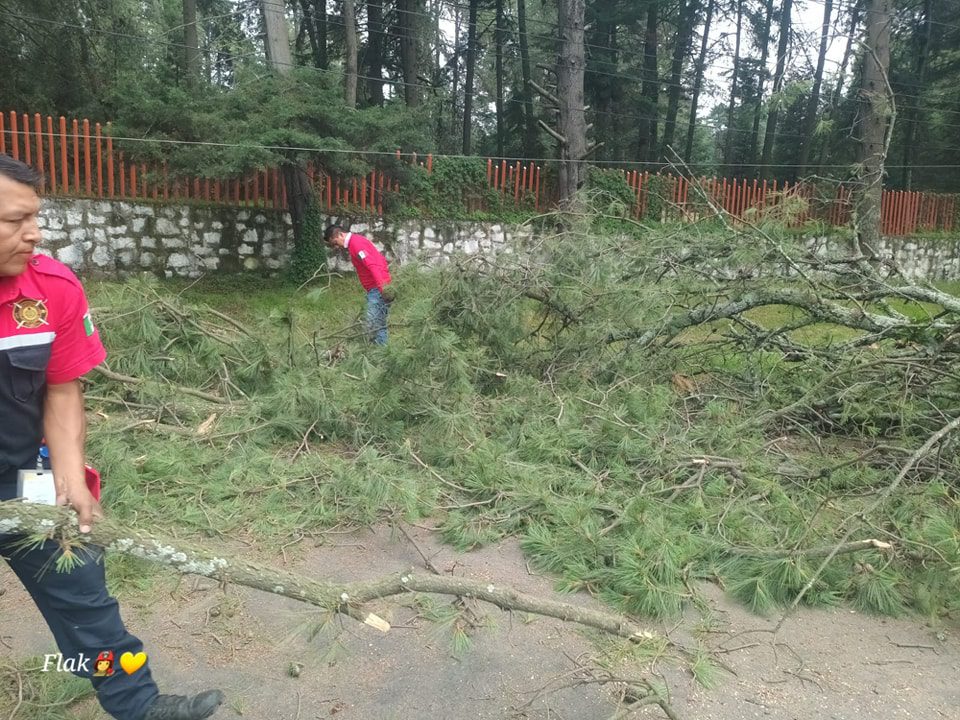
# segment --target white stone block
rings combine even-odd
[[[213,231],[222,231],[223,227],[223,224],[219,221],[213,221],[210,226]]]
[[[219,262],[220,262],[218,257],[209,257],[203,259],[202,263],[203,267],[209,270],[216,270],[219,266]]]
[[[164,217],[162,218],[158,218],[156,224],[156,233],[162,236],[172,236],[177,235],[179,231],[170,219]]]
[[[426,239],[434,239],[436,236],[434,229],[429,227],[426,227],[423,232],[423,237]]]
[[[273,258],[268,258],[265,260],[265,264],[269,269],[274,270],[280,269],[283,266],[280,260]]]
[[[81,266],[83,259],[82,249],[75,244],[71,244],[59,249],[56,254],[57,259],[61,262],[71,267],[75,268]]]
[[[167,266],[176,269],[182,269],[188,267],[192,264],[191,258],[185,254],[181,253],[174,253],[169,255],[167,261]]]
[[[64,228],[64,217],[58,214],[51,213],[51,214],[46,215],[46,226],[48,229],[59,230]]]
[[[218,251],[218,255],[221,256],[226,256],[231,254],[231,250],[226,248],[220,248]]]
[[[152,253],[148,252],[143,252],[140,256],[140,265],[143,267],[150,267],[155,263],[156,259]]]
[[[179,224],[181,228],[190,228],[190,221],[189,216],[185,215],[180,218]]]
[[[119,262],[120,267],[124,268],[128,268],[132,264],[133,256],[133,252],[130,250],[125,250],[117,253],[117,258]]]
[[[128,228],[123,225],[119,225],[115,226],[111,226],[107,228],[107,232],[109,236],[114,237],[122,236],[128,234]]]
[[[85,252],[87,252],[91,250],[93,246],[93,242],[88,240],[88,241],[83,241],[82,246]]]
[[[244,256],[248,256],[253,255],[255,251],[255,247],[251,245],[245,244],[241,244],[238,250],[239,255]]]
[[[136,233],[142,232],[145,228],[146,222],[146,218],[139,217],[141,218],[134,218],[130,224],[131,231]]]
[[[72,242],[80,242],[86,239],[87,233],[84,228],[76,228],[69,231],[69,237]]]
[[[244,209],[237,214],[237,220],[240,222],[246,222],[250,217],[250,213]]]
[[[78,210],[74,209],[68,209],[65,214],[66,216],[66,223],[71,226],[77,226],[83,224],[83,217],[82,213]]]
[[[463,252],[469,255],[476,254],[479,252],[479,243],[475,240],[471,239],[463,243]]]
[[[274,251],[274,246],[270,243],[265,243],[261,247],[261,255],[266,257],[272,255]]]
[[[255,229],[247,229],[243,235],[242,242],[255,245],[258,241],[258,237],[257,233]]]
[[[106,218],[101,215],[96,215],[88,212],[87,217],[87,225],[94,225],[98,226],[106,224]]]
[[[162,244],[165,248],[176,249],[182,248],[186,247],[186,243],[182,237],[178,236],[162,240]]]
[[[143,237],[140,241],[141,248],[156,248],[156,242],[155,238],[151,237]]]
[[[213,232],[208,232],[203,234],[203,240],[204,244],[210,246],[214,246],[218,245],[220,241],[220,237],[219,233]]]
[[[62,230],[45,230],[42,232],[43,242],[62,242],[68,240],[68,234]]]
[[[107,237],[105,229],[102,227],[94,227],[92,230],[93,240],[98,243],[106,244]]]
[[[104,267],[111,263],[111,257],[109,251],[102,245],[95,248],[92,255],[92,260],[95,265],[99,267]]]

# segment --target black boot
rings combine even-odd
[[[144,720],[202,720],[209,717],[214,713],[224,700],[224,694],[219,690],[211,690],[189,697],[170,695],[159,695],[144,716]]]

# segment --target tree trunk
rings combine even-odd
[[[707,8],[699,55],[696,66],[688,127],[683,159],[688,163],[692,162],[693,145],[695,136],[698,105],[706,63],[706,59],[714,5],[714,0],[707,0]]]
[[[400,45],[401,63],[404,80],[404,94],[405,102],[408,107],[417,107],[420,102],[417,71],[418,66],[417,57],[417,19],[418,13],[416,0],[398,0],[398,22],[400,29]]]
[[[560,35],[559,52],[557,67],[557,98],[559,102],[559,128],[561,152],[559,179],[561,207],[567,209],[575,206],[578,192],[585,178],[583,161],[587,153],[586,130],[584,107],[584,86],[585,60],[584,33],[585,0],[559,0],[558,22]]]
[[[857,0],[851,10],[849,29],[847,36],[847,40],[838,73],[836,82],[832,92],[829,110],[829,115],[831,119],[835,118],[838,111],[842,97],[842,93],[845,76],[851,55],[861,12],[861,0]],[[818,169],[823,167],[826,161],[827,143],[822,143],[820,150],[818,164]]]
[[[367,54],[368,94],[371,105],[382,106],[384,102],[384,96],[382,79],[384,60],[384,42],[385,38],[383,20],[383,0],[367,0],[367,27],[368,35]]]
[[[534,157],[536,153],[538,130],[533,108],[533,93],[530,83],[532,79],[528,39],[526,27],[526,0],[517,0],[518,26],[521,63],[521,74],[522,84],[521,95],[523,104],[524,126],[524,154],[528,157]]]
[[[639,130],[638,157],[643,162],[652,161],[657,148],[658,120],[659,83],[657,57],[657,44],[658,0],[648,0],[644,49],[643,75],[641,113],[638,124]]]
[[[356,22],[355,0],[344,0],[343,9],[343,14],[345,30],[345,103],[348,108],[355,109],[356,105],[358,74],[358,42]]]
[[[888,73],[890,57],[891,19],[891,0],[868,0],[866,15],[866,51],[863,64],[863,76],[860,88],[858,134],[860,139],[859,152],[860,177],[855,187],[853,200],[857,248],[860,253],[869,257],[875,257],[881,235],[881,199],[885,160],[895,119],[894,99],[888,85]]]
[[[765,0],[765,18],[759,42],[761,48],[760,73],[757,92],[757,102],[754,112],[750,143],[749,162],[753,167],[757,164],[760,141],[759,137],[762,112],[762,102],[767,71],[767,66],[773,10],[773,0]]]
[[[786,58],[789,47],[791,24],[791,16],[792,0],[783,0],[779,29],[778,50],[777,61],[770,103],[765,130],[760,167],[761,176],[766,179],[771,175],[769,166],[771,161],[779,114],[780,96],[783,86]]]
[[[187,85],[193,87],[198,83],[201,70],[199,45],[197,27],[197,7],[196,0],[183,0],[184,53],[185,71]]]
[[[667,113],[665,123],[662,143],[661,158],[667,161],[673,160],[675,150],[672,146],[674,142],[677,118],[682,87],[682,76],[684,60],[688,56],[693,32],[694,21],[698,7],[698,0],[685,0],[681,5],[678,16],[678,26],[672,59]]]
[[[802,143],[799,161],[799,173],[802,177],[806,172],[814,137],[819,108],[820,93],[824,67],[829,39],[833,0],[825,0],[821,35],[817,62],[811,94],[808,100],[801,138]]]
[[[288,74],[293,66],[289,41],[289,31],[283,5],[270,0],[261,0],[261,5],[266,33],[265,45],[267,61],[275,71],[281,74]]]
[[[477,15],[479,0],[470,0],[469,9],[466,67],[466,76],[464,90],[464,101],[462,145],[462,154],[467,155],[472,154],[472,116],[475,70],[477,50]]]
[[[461,38],[462,34],[462,22],[460,9],[460,5],[458,4],[453,6],[454,18],[454,52],[452,60],[453,66],[452,80],[451,127],[451,138],[457,129],[463,129],[459,127],[460,117],[458,109],[458,93],[460,86],[460,59],[462,52]]]
[[[314,63],[317,68],[326,69],[328,65],[326,34],[326,0],[300,0],[300,4],[309,36]]]
[[[910,104],[907,115],[907,124],[904,142],[902,163],[901,186],[906,190],[912,190],[912,173],[916,155],[916,146],[915,139],[921,113],[921,100],[925,87],[925,76],[931,38],[931,0],[924,0],[924,17],[918,39],[918,50],[916,58],[916,84],[911,87],[912,94],[916,96]]]
[[[740,53],[742,30],[743,8],[743,0],[737,0],[735,46],[734,52],[731,88],[727,114],[727,128],[724,149],[724,173],[730,174],[733,155],[734,135],[734,115],[738,90]]]
[[[496,57],[495,61],[496,85],[496,121],[497,153],[499,157],[504,158],[504,87],[503,64],[503,40],[505,31],[504,12],[504,0],[496,0],[496,18],[495,45]]]

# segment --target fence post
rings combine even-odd
[[[79,195],[81,193],[80,188],[80,171],[79,156],[80,152],[79,133],[79,124],[75,117],[72,121],[73,141],[73,156],[74,182],[75,194]]]
[[[51,193],[55,193],[57,186],[56,178],[57,174],[55,162],[55,157],[54,132],[52,116],[47,115],[47,122],[48,150],[48,155],[50,163],[50,173]]]
[[[66,119],[62,114],[59,118],[60,150],[61,172],[61,186],[62,190],[65,194],[69,194],[69,176],[67,146],[67,140]]]
[[[92,173],[91,169],[92,165],[91,158],[90,125],[89,119],[84,118],[83,123],[84,151],[84,162],[85,188],[87,196],[92,196]]]
[[[10,111],[10,126],[11,142],[12,156],[15,160],[19,160],[19,145],[17,125],[17,115],[15,111]]]
[[[40,113],[35,113],[34,118],[34,134],[36,145],[37,169],[42,177],[45,172],[45,165],[43,147],[43,138],[42,119]],[[0,114],[0,122],[2,122],[2,114]]]
[[[22,127],[24,150],[24,160],[27,165],[32,165],[32,152],[29,125],[29,117],[27,113],[22,114]]]
[[[0,112],[0,154],[5,154],[6,152],[5,122],[4,113]]]

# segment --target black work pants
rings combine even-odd
[[[84,563],[68,572],[58,572],[54,563],[61,549],[55,541],[48,541],[39,547],[22,550],[14,544],[24,536],[14,535],[0,535],[0,554],[19,578],[39,609],[54,636],[65,665],[72,657],[74,666],[83,658],[87,658],[87,668],[78,670],[73,674],[91,679],[103,710],[118,720],[141,720],[158,693],[147,663],[130,676],[120,667],[120,657],[124,652],[138,653],[144,649],[140,640],[129,633],[122,622],[117,601],[110,596],[106,588],[102,549],[92,546],[79,554]],[[93,677],[95,659],[106,649],[114,652],[114,672],[106,677]],[[0,616],[0,628],[6,620]],[[49,663],[53,672],[55,663]]]

